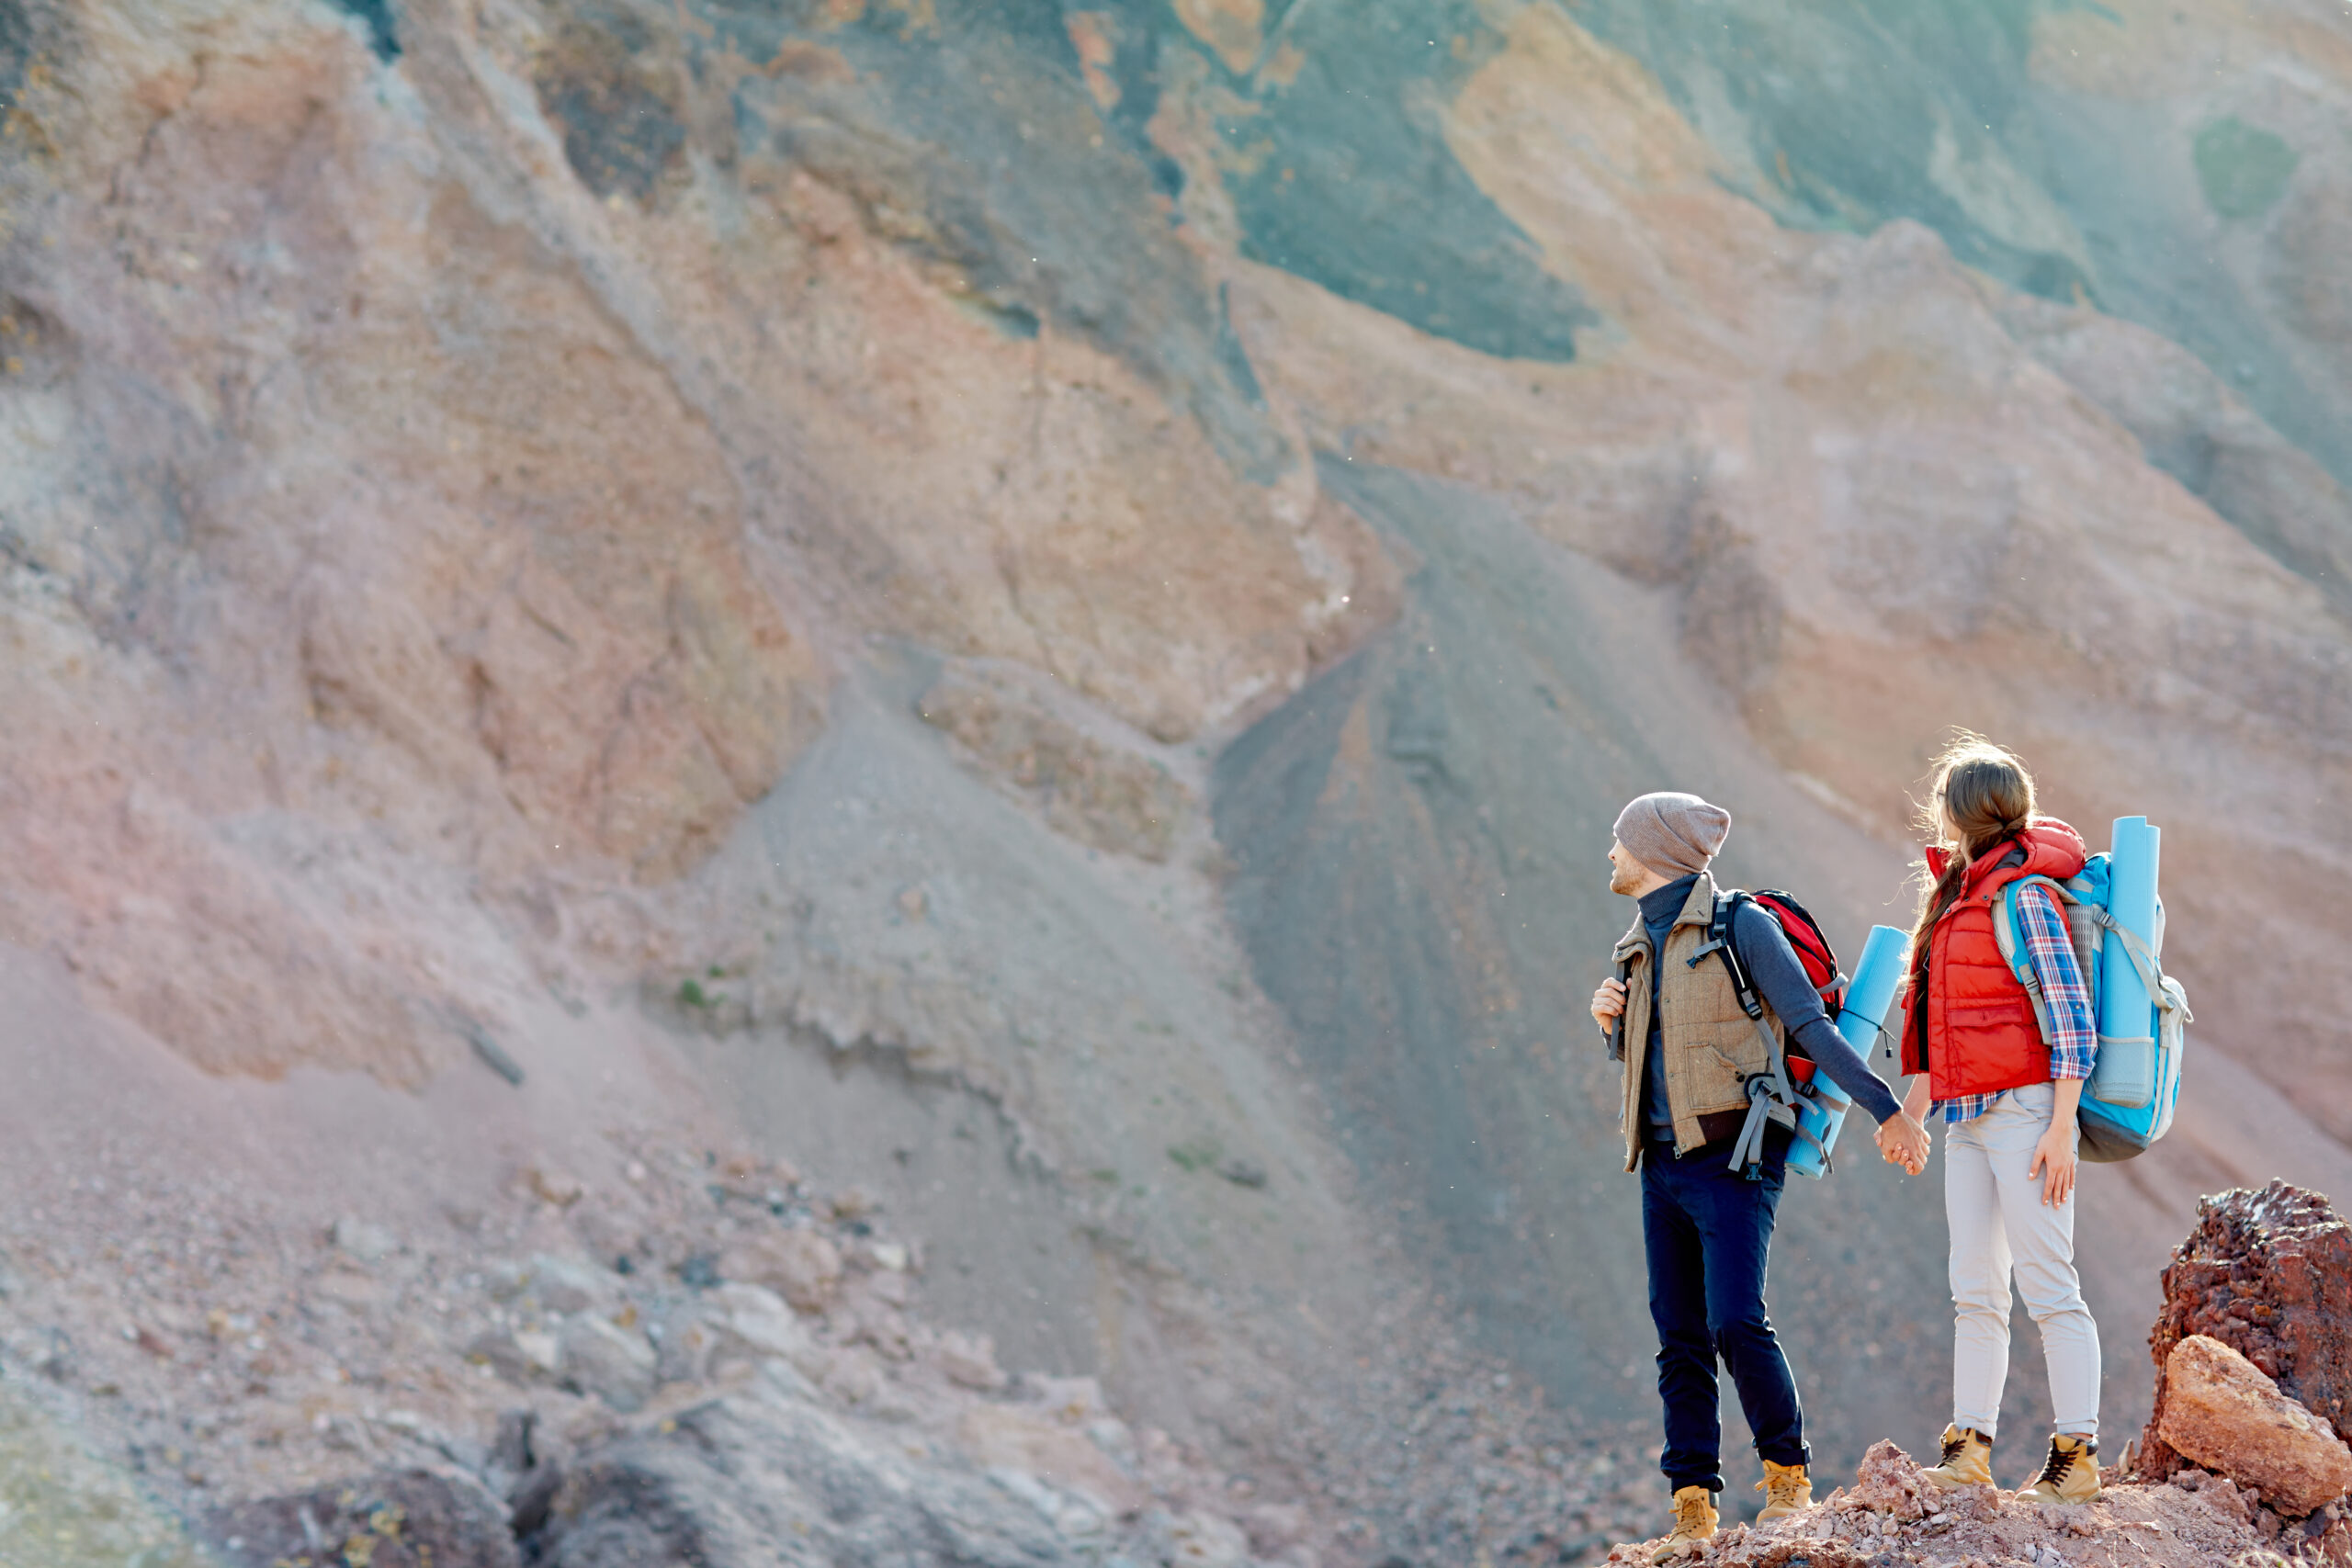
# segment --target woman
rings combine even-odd
[[[1904,1071],[1913,1076],[1904,1109],[1923,1122],[1930,1101],[1947,1128],[1945,1193],[1951,1241],[1950,1275],[1956,1308],[1953,1412],[1931,1480],[1950,1487],[1992,1483],[1989,1463],[2007,1367],[2012,1273],[2041,1337],[2056,1427],[2040,1478],[2018,1495],[2033,1502],[2086,1502],[2098,1494],[2097,1432],[2101,1369],[2098,1328],[2085,1304],[2073,1256],[2078,1104],[2098,1049],[2088,995],[2058,901],[2048,887],[2030,883],[2015,893],[2017,927],[2046,1004],[2052,1038],[2045,1039],[2027,991],[1998,951],[1993,924],[2001,889],[2031,875],[2062,881],[2081,872],[2087,857],[2081,838],[2064,822],[2035,815],[2034,781],[2016,756],[1975,737],[1963,737],[1940,758],[1927,816],[1936,842],[1926,849],[1928,881],[1914,933],[1903,1023]],[[1916,1173],[1924,1167],[1925,1147],[1883,1138],[1887,1156]]]

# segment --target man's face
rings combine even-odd
[[[1639,893],[1644,882],[1652,874],[1645,864],[1624,848],[1622,842],[1613,840],[1609,857],[1611,870],[1610,887],[1613,893],[1631,896]]]

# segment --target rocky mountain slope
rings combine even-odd
[[[1800,888],[1843,947],[1905,912],[1906,793],[1951,725],[1994,732],[2035,761],[2051,807],[2091,830],[2128,810],[2165,825],[2171,949],[2199,1010],[2193,1101],[2163,1150],[2086,1180],[2086,1262],[2115,1367],[2132,1367],[2159,1262],[2203,1190],[2278,1175],[2352,1191],[2341,813],[2352,775],[2352,285],[2342,269],[2352,23],[2324,0],[2078,7],[1939,1],[1893,17],[1829,3],[717,0],[0,0],[0,984],[28,1062],[102,1084],[115,1028],[252,1101],[256,1138],[300,1125],[311,1095],[417,1133],[370,1156],[379,1188],[433,1184],[425,1112],[586,1135],[575,1087],[624,1060],[661,1138],[798,1162],[868,1190],[926,1258],[930,1308],[1041,1375],[1096,1376],[1121,1415],[1289,1499],[1336,1495],[1408,1542],[1420,1466],[1324,1467],[1294,1436],[1440,1313],[1597,1455],[1647,1440],[1634,1216],[1581,1002],[1625,913],[1600,888],[1607,824],[1625,795],[1675,784],[1732,806],[1731,875]],[[1833,1180],[1792,1201],[1775,1297],[1837,1465],[1936,1403],[1944,1313],[1932,1185],[1890,1176],[1859,1142]],[[1414,1517],[1479,1518],[1485,1483]],[[2136,1371],[2109,1391],[2122,1426],[2146,1409]]]

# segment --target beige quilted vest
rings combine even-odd
[[[1701,1117],[1747,1110],[1742,1076],[1769,1070],[1765,1046],[1737,998],[1723,957],[1713,953],[1693,967],[1689,959],[1704,942],[1717,890],[1709,874],[1702,872],[1667,939],[1658,1000],[1668,1101],[1679,1152],[1687,1152],[1709,1141],[1701,1127]],[[1626,1170],[1637,1168],[1644,1130],[1640,1122],[1651,1001],[1649,966],[1656,959],[1638,910],[1631,929],[1615,948],[1614,960],[1626,969],[1627,999],[1621,1121],[1626,1142]],[[1768,1008],[1765,1021],[1785,1046],[1783,1027]]]

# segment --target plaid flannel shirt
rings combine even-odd
[[[2052,1043],[2051,1071],[2052,1080],[2088,1078],[2097,1059],[2097,1035],[2089,1003],[2087,985],[2076,961],[2065,919],[2053,895],[2044,886],[2030,885],[2018,889],[2017,900],[2019,931],[2026,946],[2029,962],[2039,980],[2056,1038]],[[1936,1103],[1946,1124],[1963,1122],[1983,1114],[1996,1103],[2007,1090],[1962,1097]]]

